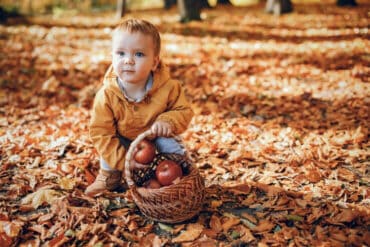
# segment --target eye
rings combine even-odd
[[[137,52],[134,54],[138,57],[143,57],[144,55],[145,54],[141,52]]]
[[[118,56],[122,57],[126,54],[124,52],[117,52]]]

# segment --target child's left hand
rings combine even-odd
[[[155,136],[170,137],[173,133],[172,125],[170,123],[163,121],[157,121],[152,125],[151,130]]]

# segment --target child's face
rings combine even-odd
[[[145,85],[150,72],[155,70],[159,62],[159,56],[155,55],[154,48],[153,38],[149,35],[138,32],[131,33],[126,31],[118,31],[113,35],[112,54],[112,60],[114,72],[123,81],[128,83]]]

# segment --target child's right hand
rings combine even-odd
[[[157,136],[170,137],[173,133],[173,129],[171,124],[167,122],[163,121],[157,121],[152,125],[151,130],[153,134],[153,135]]]

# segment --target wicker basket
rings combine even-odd
[[[202,207],[205,194],[205,190],[204,181],[197,170],[194,166],[190,166],[188,175],[182,177],[179,183],[166,186],[157,189],[153,189],[142,187],[138,187],[133,180],[130,168],[130,164],[133,158],[133,152],[138,143],[152,133],[150,131],[146,131],[137,137],[131,144],[126,156],[124,177],[125,177],[127,184],[131,190],[134,201],[142,213],[149,218],[156,221],[168,223],[178,223],[189,219],[198,214]]]

